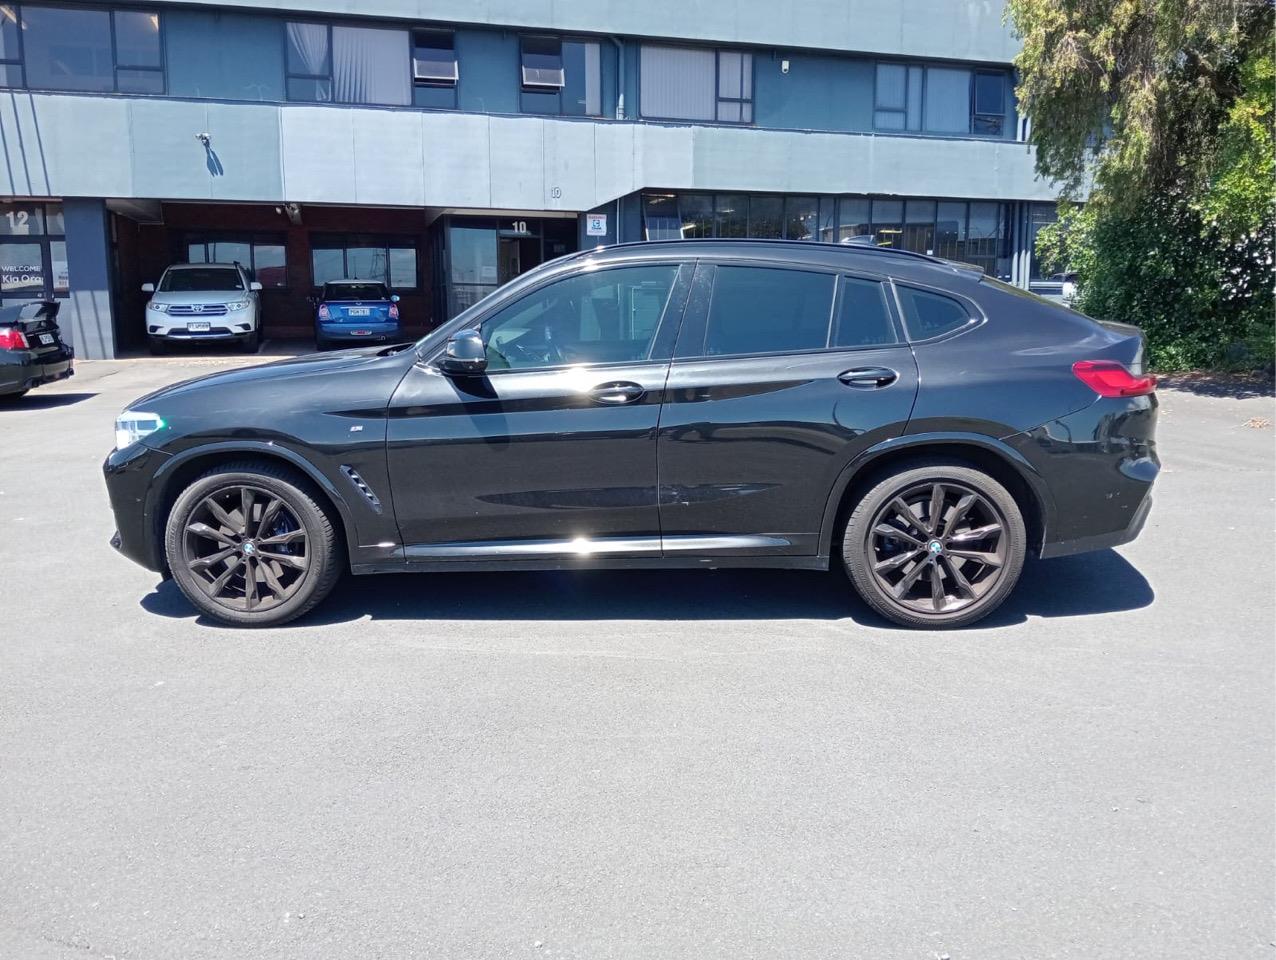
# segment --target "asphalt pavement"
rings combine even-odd
[[[878,621],[836,576],[792,571],[445,574],[348,579],[314,615],[278,631],[244,632],[198,620],[177,590],[109,549],[113,526],[100,473],[117,411],[158,385],[248,361],[183,357],[81,363],[77,377],[0,410],[0,959],[257,958],[912,958],[930,960],[1273,957],[1275,464],[1271,396],[1204,383],[1161,391],[1160,451],[1165,465],[1143,538],[1119,550],[1030,564],[1013,599],[979,628],[949,633],[905,632]]]

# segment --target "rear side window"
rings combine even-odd
[[[887,304],[884,286],[878,282],[843,276],[831,346],[857,348],[892,344],[898,342]]]
[[[703,350],[709,356],[759,353],[790,352],[827,347],[835,279],[833,275],[793,270],[720,265],[716,270]]]
[[[929,339],[957,329],[970,322],[971,318],[965,306],[955,299],[943,295],[905,286],[896,286],[910,338],[914,340]]]

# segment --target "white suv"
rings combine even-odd
[[[145,324],[151,353],[162,353],[170,343],[194,341],[237,341],[245,352],[256,353],[260,345],[260,283],[251,280],[247,271],[238,263],[174,264],[165,270],[158,284],[144,284],[141,290],[152,295],[145,308]]]

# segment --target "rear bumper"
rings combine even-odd
[[[1048,487],[1053,501],[1042,522],[1040,557],[1049,558],[1108,548],[1132,541],[1141,533],[1151,508],[1151,490],[1161,468],[1155,441],[1157,401],[1155,395],[1134,398],[1097,400],[1092,406],[1006,440],[1028,460]]]
[[[397,342],[402,336],[401,325],[397,323],[376,322],[364,323],[351,321],[335,323],[316,323],[316,336],[318,340],[330,342],[356,343]]]
[[[58,352],[39,356],[33,351],[0,351],[0,394],[16,393],[46,384],[63,380],[74,375],[73,358],[73,349],[64,345]]]

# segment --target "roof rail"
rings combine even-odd
[[[668,239],[635,241],[613,244],[602,244],[579,252],[574,256],[581,256],[599,250],[607,250],[656,245],[678,245],[690,243],[762,244],[766,245],[795,246],[805,248],[815,246],[859,253],[908,258],[969,273],[983,275],[984,271],[980,266],[907,250],[867,244],[855,244],[839,242],[770,238],[736,238],[723,238]]]

